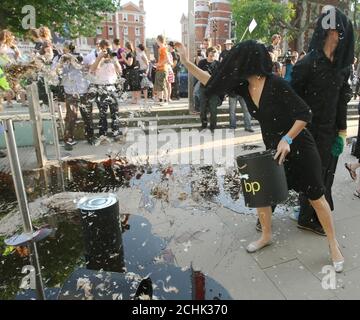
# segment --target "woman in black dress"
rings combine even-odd
[[[289,185],[293,190],[304,192],[310,200],[328,237],[330,252],[336,272],[343,272],[344,258],[341,253],[336,239],[334,224],[329,205],[325,198],[325,188],[321,175],[321,161],[313,137],[305,127],[311,120],[312,115],[308,106],[293,90],[288,82],[272,74],[272,62],[269,54],[265,46],[255,41],[251,40],[236,45],[228,56],[221,64],[216,74],[212,76],[196,67],[187,57],[186,51],[182,44],[176,44],[183,63],[194,76],[207,87],[207,90],[213,94],[234,93],[243,96],[253,117],[257,119],[261,126],[263,139],[267,149],[273,149],[278,150],[274,158],[285,165]],[[262,238],[248,246],[247,251],[253,253],[271,244],[272,236],[271,223],[272,209],[269,207],[257,209],[262,228]]]
[[[125,61],[126,65],[126,74],[130,89],[132,93],[132,104],[137,104],[141,99],[141,84],[140,69],[140,65],[136,58],[136,53],[132,43],[126,41],[125,48],[125,52],[123,53],[123,57]]]

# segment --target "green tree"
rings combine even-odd
[[[291,27],[291,22],[295,16],[296,12],[294,4],[290,2],[286,3],[275,2],[271,0],[232,0],[232,8],[233,18],[236,23],[236,35],[238,40],[240,40],[249,24],[254,17],[258,25],[251,35],[248,33],[244,39],[251,39],[249,38],[260,40],[264,42],[269,42],[269,40],[273,34],[278,33],[284,29]],[[293,33],[290,29],[287,37],[291,39]]]
[[[96,31],[96,27],[104,17],[103,13],[110,13],[115,12],[120,5],[120,1],[108,0],[43,0],[2,0],[0,12],[0,29],[7,28],[20,35],[24,34],[28,31],[22,28],[22,20],[26,14],[22,13],[22,9],[25,5],[29,5],[35,8],[35,14],[36,27],[43,25],[50,27],[53,30],[69,37],[74,38],[78,37],[79,35],[88,36],[94,35]]]

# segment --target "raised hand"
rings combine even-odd
[[[181,43],[180,42],[176,42],[175,45],[176,50],[179,55],[182,62],[187,61],[189,60],[187,48]]]

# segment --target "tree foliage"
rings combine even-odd
[[[236,35],[238,40],[240,40],[249,24],[254,17],[258,25],[251,35],[248,33],[244,39],[250,39],[250,38],[268,42],[272,35],[276,33],[280,33],[285,27],[289,26],[295,16],[296,12],[294,4],[290,2],[286,3],[275,2],[271,0],[232,0],[232,8],[233,18],[236,23]],[[292,36],[291,29],[287,35],[289,38]]]
[[[18,34],[23,34],[27,32],[22,26],[22,20],[26,14],[22,13],[22,8],[26,5],[34,6],[35,10],[36,28],[42,25],[50,27],[53,30],[74,39],[80,35],[87,36],[92,36],[96,31],[96,26],[100,23],[103,18],[102,13],[110,13],[115,12],[120,5],[120,1],[108,0],[28,0],[2,0],[0,11],[0,29],[7,28]]]

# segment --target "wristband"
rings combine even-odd
[[[293,142],[293,139],[287,135],[286,135],[281,139],[284,141],[286,141],[290,146]]]

